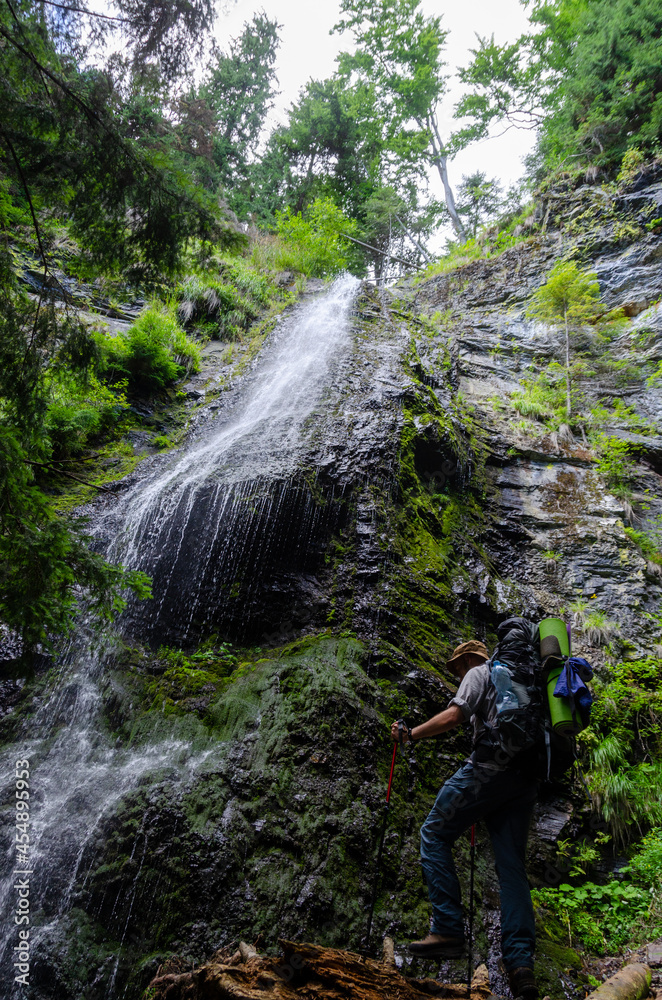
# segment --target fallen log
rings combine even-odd
[[[642,963],[634,963],[625,966],[614,975],[607,980],[596,990],[588,996],[586,1000],[643,1000],[649,993],[652,975],[649,966]]]
[[[149,995],[152,1000],[304,1000],[390,1000],[424,1000],[431,995],[452,1000],[468,1000],[465,985],[447,985],[435,980],[407,979],[400,974],[395,965],[392,942],[386,939],[382,961],[338,949],[325,948],[312,944],[283,940],[279,942],[282,952],[280,957],[260,956],[242,942],[240,949],[244,962],[237,965],[218,958],[191,972],[159,975],[151,982]],[[490,991],[486,975],[472,983],[471,1000],[485,1000]]]

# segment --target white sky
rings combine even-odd
[[[339,3],[335,0],[234,0],[228,12],[219,17],[217,35],[220,45],[241,33],[243,24],[259,9],[281,24],[281,43],[276,60],[280,92],[272,117],[274,123],[286,122],[286,110],[297,98],[300,89],[310,78],[323,79],[334,73],[336,56],[339,51],[352,49],[352,34],[328,35],[339,16]],[[498,43],[513,42],[528,24],[520,0],[424,0],[421,6],[427,15],[442,15],[442,27],[449,32],[446,43],[445,55],[449,73],[455,74],[457,67],[469,61],[469,49],[476,44],[475,34],[494,35]],[[455,189],[463,175],[482,169],[489,178],[497,177],[505,189],[523,175],[522,158],[533,146],[533,132],[511,129],[503,136],[472,145],[460,153],[449,165],[450,182]],[[447,96],[437,112],[442,137],[458,124],[452,117],[452,110],[461,93],[460,81],[451,78]],[[436,172],[431,177],[430,191],[436,198],[442,199],[441,183]]]

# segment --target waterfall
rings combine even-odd
[[[327,388],[342,375],[342,364],[351,346],[350,316],[359,283],[352,277],[339,278],[324,295],[296,309],[278,325],[253,368],[233,394],[231,405],[202,421],[183,449],[158,458],[137,475],[111,511],[100,504],[94,527],[98,537],[110,538],[109,556],[154,576],[154,598],[143,607],[134,604],[123,626],[129,635],[137,624],[140,637],[167,633],[168,618],[178,620],[176,633],[187,639],[192,629],[216,620],[211,612],[229,599],[227,581],[236,586],[242,571],[248,587],[254,566],[305,560],[306,542],[316,516],[309,503],[294,517],[289,509],[279,523],[278,512],[295,493],[301,499],[303,487],[295,478],[318,412],[323,410]],[[0,855],[4,859],[0,898],[1,933],[0,974],[7,984],[13,981],[12,954],[18,939],[13,917],[15,905],[14,776],[16,758],[30,759],[30,874],[31,951],[35,959],[48,947],[57,954],[57,926],[71,905],[74,892],[91,868],[90,847],[104,820],[115,812],[124,797],[145,781],[155,785],[166,778],[180,787],[212,765],[224,748],[214,741],[194,746],[182,738],[161,739],[138,747],[117,746],[103,720],[100,684],[110,652],[99,651],[81,637],[57,666],[51,695],[23,725],[16,743],[0,757],[0,772],[11,797],[0,818]],[[105,996],[113,1000],[119,956],[105,979]],[[11,996],[27,996],[24,986],[14,984]],[[271,520],[282,527],[274,533]]]
[[[153,578],[154,599],[132,607],[143,637],[167,635],[180,643],[215,626],[228,626],[227,611],[232,591],[246,606],[254,580],[274,572],[274,547],[288,568],[296,568],[298,558],[305,557],[310,516],[300,484],[291,479],[304,448],[304,431],[324,405],[325,390],[350,341],[348,319],[359,281],[347,275],[335,282],[328,293],[289,317],[278,328],[230,413],[225,418],[222,411],[183,452],[156,466],[150,478],[138,480],[125,499],[111,552],[113,558],[132,568],[141,568]]]

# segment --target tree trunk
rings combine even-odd
[[[597,990],[590,994],[587,1000],[641,1000],[647,996],[650,990],[651,980],[651,969],[643,963],[634,963],[624,967],[600,986]]]
[[[458,213],[455,203],[453,192],[448,179],[447,164],[447,158],[444,145],[439,134],[438,128],[434,116],[429,116],[427,125],[431,135],[431,142],[433,153],[433,162],[437,168],[443,185],[445,202],[455,231],[461,243],[467,243],[467,234]]]
[[[432,995],[442,996],[448,1000],[487,1000],[490,994],[489,978],[475,975],[468,999],[466,984],[446,984],[432,979],[408,979],[401,976],[394,962],[393,943],[388,938],[384,944],[384,953],[382,961],[341,950],[281,940],[282,957],[277,958],[255,955],[253,949],[243,943],[235,955],[226,957],[220,952],[206,965],[185,973],[160,971],[150,984],[153,1000],[298,1000],[305,996],[307,1000],[423,1000]],[[250,958],[243,959],[250,952]]]
[[[571,414],[571,396],[570,373],[570,352],[569,335],[567,315],[567,308],[564,313],[566,348],[566,408],[568,421],[570,420]]]
[[[409,237],[411,241],[417,248],[429,264],[433,259],[421,243],[417,241],[409,229],[402,221],[396,213],[395,215],[396,221],[397,221],[405,233]]]

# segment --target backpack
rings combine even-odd
[[[491,724],[481,717],[484,729],[474,747],[474,759],[480,762],[494,762],[504,769],[513,769],[530,776],[550,780],[561,777],[576,761],[574,737],[557,732],[552,726],[546,689],[547,671],[541,662],[538,626],[522,618],[510,618],[499,625],[497,632],[498,644],[488,664],[490,671],[490,683],[496,691],[497,720]]]

